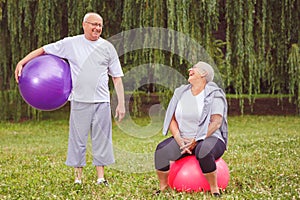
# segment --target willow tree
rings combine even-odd
[[[155,38],[149,34],[140,35],[136,40],[141,40],[145,46],[154,43],[162,46],[166,45],[170,51],[166,51],[159,49],[142,48],[120,56],[123,67],[125,73],[135,67],[149,62],[152,67],[145,69],[150,83],[153,79],[162,75],[156,73],[155,63],[160,63],[173,68],[184,76],[187,70],[195,61],[188,60],[181,56],[182,52],[193,52],[198,50],[190,47],[188,42],[180,41],[175,34],[181,33],[200,44],[213,60],[222,77],[226,92],[236,94],[241,100],[241,106],[243,106],[242,94],[248,94],[251,101],[256,94],[289,94],[296,98],[295,102],[300,109],[300,85],[299,54],[300,36],[299,32],[300,24],[300,0],[283,0],[279,1],[271,0],[212,0],[208,1],[190,0],[160,0],[156,1],[146,0],[90,0],[74,1],[46,0],[42,1],[34,0],[21,0],[17,1],[9,0],[0,0],[0,42],[1,46],[0,51],[0,119],[18,119],[22,116],[33,118],[39,118],[42,113],[25,104],[19,94],[13,75],[14,69],[18,61],[30,51],[47,43],[55,41],[64,37],[82,33],[81,24],[83,16],[87,11],[95,11],[100,13],[104,19],[103,37],[110,38],[119,33],[128,31],[136,28],[155,27],[170,30],[168,37],[163,36]],[[150,84],[137,90],[142,91],[159,92],[162,100],[167,101],[171,94],[169,90],[159,85]],[[172,73],[163,75],[166,79],[172,78]],[[126,49],[128,44],[120,44],[119,48]]]
[[[129,71],[132,67],[138,66],[144,63],[152,63],[153,67],[143,69],[149,74],[148,78],[150,83],[153,76],[157,79],[162,79],[161,75],[166,79],[171,79],[172,71],[165,73],[158,73],[155,64],[158,63],[170,66],[186,77],[187,77],[187,69],[199,60],[188,60],[181,55],[187,55],[190,51],[194,51],[193,47],[189,45],[189,41],[182,41],[183,37],[179,37],[179,32],[189,37],[188,39],[194,40],[200,45],[205,48],[207,52],[215,58],[219,56],[220,48],[217,44],[212,32],[217,29],[219,17],[219,5],[218,1],[206,1],[184,0],[173,1],[173,0],[160,1],[142,0],[124,0],[124,9],[122,21],[122,28],[124,32],[135,28],[144,28],[151,27],[164,28],[167,30],[173,30],[166,33],[167,37],[151,32],[147,33],[146,29],[142,39],[144,43],[145,48],[124,55],[124,64]],[[167,102],[173,93],[167,88],[151,84],[144,90],[152,92],[155,91],[160,95],[160,100]],[[152,43],[159,43],[158,49],[152,49],[146,48]],[[134,93],[134,97],[137,99],[137,103],[140,103],[139,96]],[[133,12],[126,12],[131,9]],[[176,80],[179,83],[183,80]],[[135,38],[136,41],[141,38]],[[138,107],[140,105],[134,105]]]
[[[296,94],[297,98],[299,97],[298,88],[293,87],[289,87],[290,85],[297,86],[299,81],[298,76],[299,70],[293,70],[292,74],[290,69],[291,65],[288,61],[289,54],[292,46],[299,46],[299,15],[300,2],[296,0],[285,0],[281,1],[263,0],[254,0],[250,1],[236,0],[226,0],[226,20],[227,24],[226,35],[226,63],[228,75],[227,84],[232,86],[237,94],[249,94],[270,93],[285,94],[289,93]],[[299,67],[299,51],[289,55],[297,58],[292,58],[294,69]],[[298,59],[298,63],[294,62]]]

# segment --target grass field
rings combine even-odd
[[[106,177],[110,183],[110,187],[96,185],[96,172],[92,165],[91,146],[89,141],[87,155],[87,165],[84,169],[83,185],[73,185],[73,169],[64,164],[67,150],[68,130],[68,119],[46,120],[38,122],[29,121],[21,123],[0,122],[0,199],[116,199],[212,199],[208,193],[181,193],[170,191],[156,197],[151,194],[159,187],[153,165],[153,153],[157,144],[164,138],[159,131],[161,123],[156,121],[149,126],[147,118],[136,120],[137,126],[125,120],[121,128],[114,123],[113,130],[113,135],[116,163],[106,169]],[[230,182],[223,194],[221,199],[300,199],[300,147],[300,117],[268,116],[237,116],[229,118],[229,147],[223,158],[228,164],[230,171]]]

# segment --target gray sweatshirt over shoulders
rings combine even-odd
[[[218,87],[216,83],[212,82],[208,82],[205,87],[204,92],[204,105],[202,114],[198,125],[198,129],[196,137],[196,140],[204,139],[207,133],[209,122],[210,124],[210,116],[217,113],[212,113],[214,100],[218,99],[218,102],[223,102],[223,106],[222,113],[218,113],[223,116],[222,125],[217,132],[212,135],[218,137],[227,145],[228,135],[228,131],[227,112],[228,108],[225,94],[222,89]],[[189,83],[188,85],[183,85],[175,89],[173,96],[170,101],[167,109],[164,121],[163,130],[163,135],[167,135],[172,117],[176,109],[179,100],[184,92],[192,88]]]

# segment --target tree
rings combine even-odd
[[[221,74],[227,93],[235,93],[242,99],[242,94],[248,94],[252,97],[257,94],[267,93],[276,94],[290,94],[296,97],[296,103],[300,109],[300,93],[299,46],[300,0],[252,0],[248,1],[238,0],[213,0],[209,1],[191,0],[161,0],[157,1],[143,0],[103,0],[63,1],[55,0],[33,1],[23,0],[18,1],[8,0],[0,0],[0,42],[1,46],[0,51],[0,119],[4,120],[11,119],[17,120],[22,117],[37,118],[41,117],[41,112],[26,105],[20,96],[13,75],[14,69],[18,61],[30,51],[47,43],[55,41],[64,37],[82,33],[81,26],[83,15],[89,11],[99,12],[104,18],[104,26],[103,37],[108,38],[123,31],[144,27],[160,27],[181,32],[201,44],[213,59]],[[185,73],[187,67],[195,63],[190,63],[183,58],[175,54],[154,49],[146,49],[130,52],[120,57],[125,71],[144,63],[161,63],[173,67],[181,73]],[[175,49],[184,50],[189,47],[175,41],[166,41],[161,37],[158,42],[162,43],[167,42]],[[151,85],[140,88],[151,92],[164,91],[164,87]],[[151,70],[149,68],[149,80],[154,78]],[[169,91],[164,93],[170,95]]]

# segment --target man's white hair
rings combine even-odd
[[[195,65],[193,66],[196,67],[198,69],[200,73],[207,73],[207,75],[205,77],[207,82],[209,82],[213,81],[214,75],[214,71],[212,67],[212,66],[205,62],[199,61],[201,62],[199,62]]]
[[[83,19],[83,22],[86,22],[88,18],[92,15],[96,15],[100,17],[103,23],[103,18],[97,13],[93,12],[89,12],[87,13],[86,13]]]

